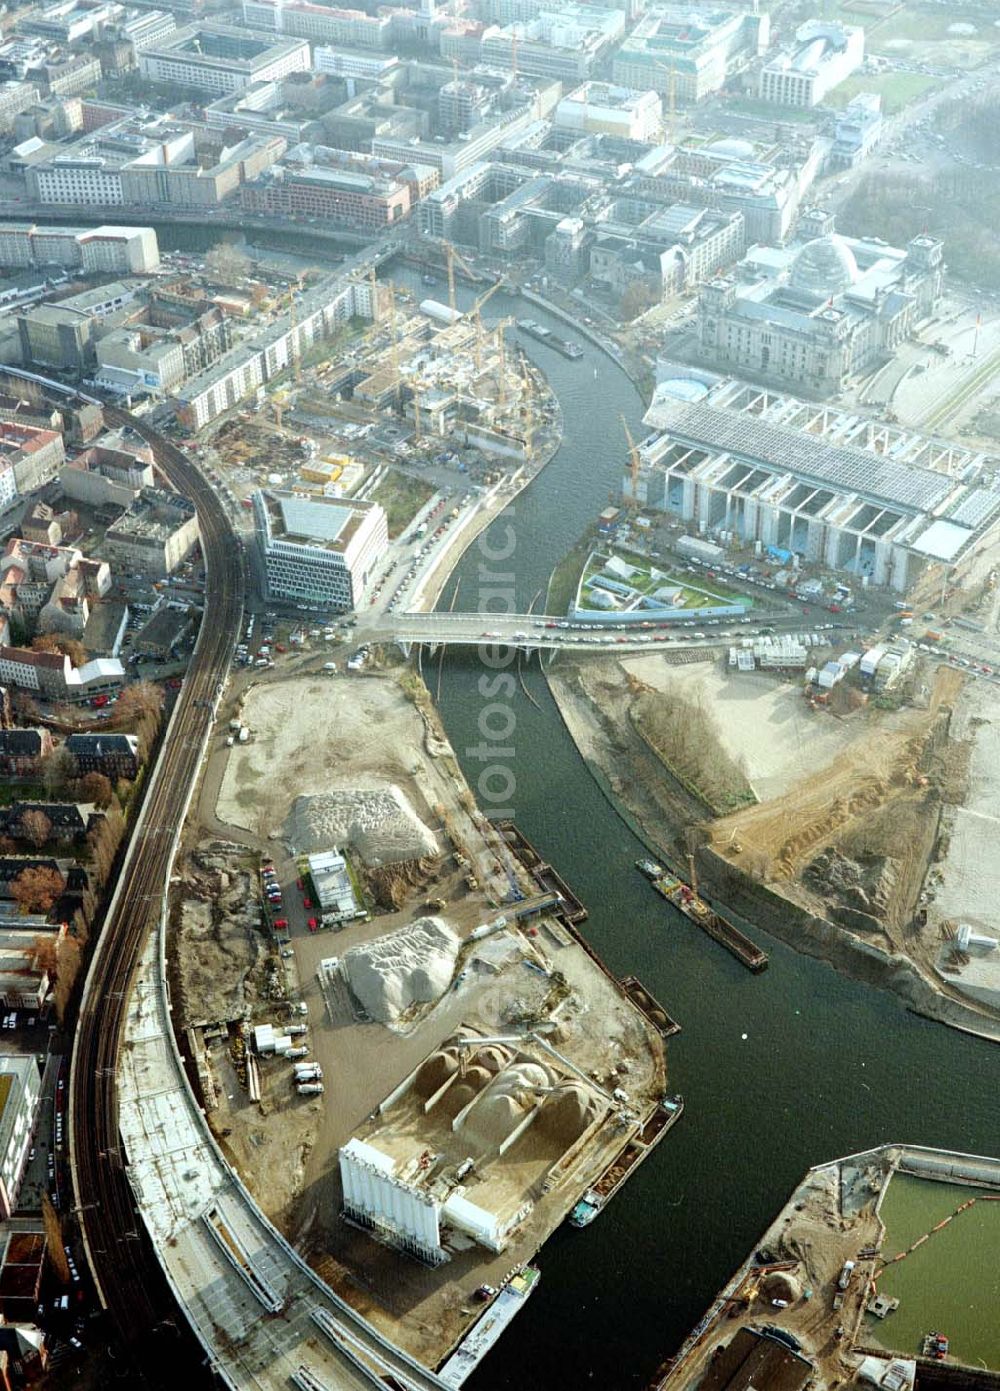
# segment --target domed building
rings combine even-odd
[[[832,233],[809,241],[796,252],[789,271],[788,283],[793,289],[822,298],[838,295],[849,289],[857,281],[859,274],[857,262],[847,240]]]
[[[833,232],[831,215],[815,209],[801,218],[802,241],[786,247],[752,246],[732,276],[705,282],[700,289],[698,312],[699,353],[713,368],[731,371],[734,375],[788,388],[795,394],[828,399],[891,358],[898,346],[935,312],[941,297],[944,266],[942,242],[928,236],[917,236],[904,248],[892,247],[878,240],[849,238]]]

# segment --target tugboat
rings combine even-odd
[[[943,1361],[947,1357],[950,1345],[948,1336],[939,1332],[931,1332],[923,1339],[922,1351],[924,1356]]]

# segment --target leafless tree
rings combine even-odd
[[[52,823],[49,817],[40,810],[32,808],[23,813],[20,820],[20,830],[22,837],[38,850],[47,843],[52,835]]]

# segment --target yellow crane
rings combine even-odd
[[[624,415],[620,416],[629,448],[631,486],[629,495],[626,496],[626,501],[629,506],[637,509],[639,505],[638,494],[638,480],[641,462],[639,453]]]
[[[399,364],[399,348],[397,332],[397,319],[395,289],[391,282],[388,286],[389,294],[390,324],[390,358],[393,375],[393,397],[398,407],[401,382]]]
[[[449,305],[452,310],[456,311],[455,282],[455,265],[456,261],[474,282],[478,278],[476,274],[464,259],[450,242],[444,241],[447,264],[449,299]]]
[[[297,384],[301,382],[301,354],[298,339],[297,328],[298,324],[296,295],[301,285],[301,276],[297,287],[290,290],[290,309],[289,313],[290,327],[289,342],[293,368],[294,379]]]
[[[414,438],[414,442],[419,445],[421,440],[420,390],[414,382],[412,388],[413,394],[414,416],[415,429]]]
[[[498,404],[505,405],[507,392],[506,349],[505,330],[514,321],[510,318],[504,318],[499,321],[495,328],[498,362],[497,370]]]
[[[473,318],[475,327],[475,361],[477,374],[482,371],[482,348],[484,336],[481,314],[481,309],[494,294],[501,288],[502,281],[498,281],[479,298],[468,313]]]
[[[520,362],[520,374],[522,386],[525,450],[526,454],[530,454],[534,429],[534,414],[533,410],[534,396],[534,386],[528,370],[526,356],[522,355]]]

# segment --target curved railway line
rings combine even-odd
[[[70,1077],[68,1136],[75,1206],[88,1259],[102,1305],[108,1310],[137,1373],[149,1387],[176,1386],[182,1341],[186,1344],[184,1358],[194,1370],[201,1358],[192,1339],[178,1328],[177,1308],[137,1213],[120,1144],[116,1073],[129,997],[143,946],[158,921],[172,853],[174,827],[184,791],[198,776],[203,738],[214,719],[215,704],[230,663],[235,636],[240,630],[246,585],[243,555],[221,503],[208,483],[181,451],[128,413],[104,407],[108,422],[137,429],[153,446],[156,462],[173,486],[197,503],[206,571],[204,615],[192,660],[165,734],[159,759],[151,770],[140,814],[134,826],[116,889],[106,911],[85,984],[74,1041]],[[169,1355],[165,1357],[164,1337],[171,1338]]]

